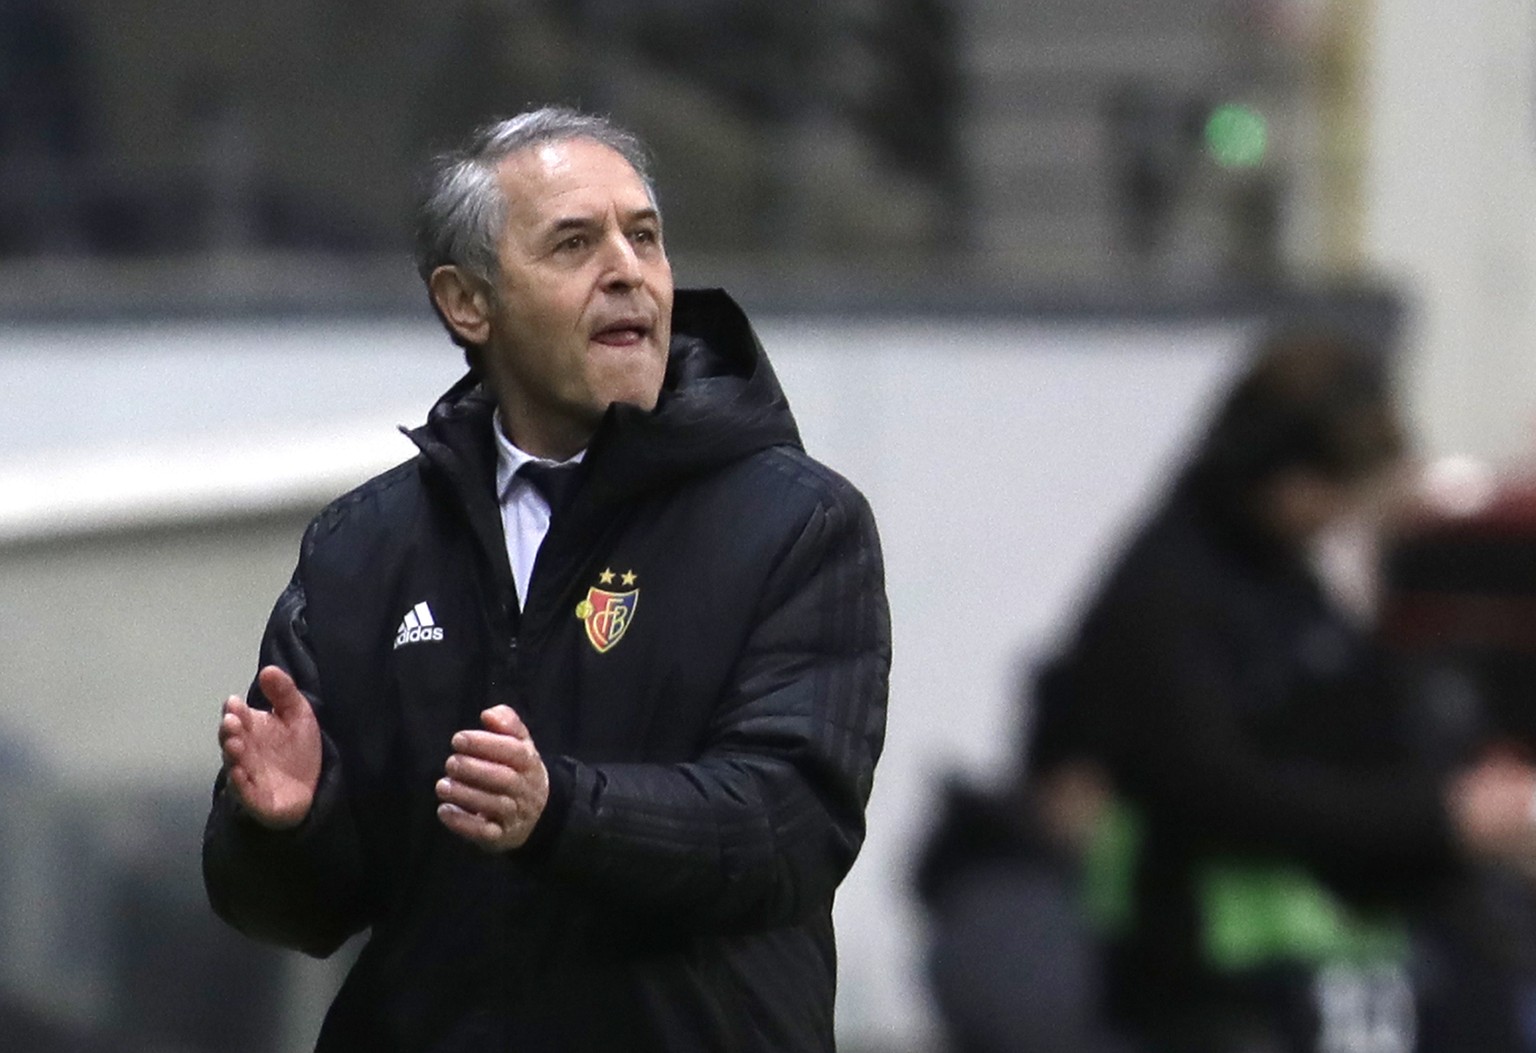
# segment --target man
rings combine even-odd
[[[366,927],[372,934],[326,1018],[319,1050],[832,1050],[834,890],[856,857],[883,730],[890,632],[877,536],[867,502],[844,480],[804,455],[784,396],[743,314],[722,292],[674,292],[656,203],[637,141],[599,118],[548,108],[490,126],[438,167],[421,215],[417,261],[437,313],[472,365],[413,434],[421,454],[330,505],[306,530],[297,571],[272,613],[250,702],[229,698],[219,732],[224,761],[205,838],[204,873],[214,909],[246,934],[323,956]]]

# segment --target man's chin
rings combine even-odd
[[[611,403],[621,403],[635,406],[646,411],[654,409],[658,402],[665,371],[665,361],[635,359],[628,368],[604,371],[606,375],[593,384],[593,390],[600,395],[594,402],[605,407]]]
[[[645,412],[650,412],[655,409],[659,401],[659,391],[639,392],[616,394],[609,399],[608,405],[617,405],[630,406]]]

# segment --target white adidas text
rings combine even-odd
[[[396,638],[394,646],[397,648],[408,643],[431,641],[440,641],[443,637],[443,631],[441,627],[420,627],[402,631]]]
[[[423,601],[414,606],[405,616],[398,630],[394,643],[394,648],[413,643],[439,641],[443,640],[443,628],[437,626],[427,603]]]

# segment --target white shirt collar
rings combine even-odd
[[[534,462],[551,465],[580,463],[585,457],[585,449],[563,462],[536,457],[517,446],[507,437],[499,407],[493,414],[493,430],[497,445],[497,470],[496,481],[498,501],[505,503],[508,499],[510,490],[517,483],[524,480],[516,473],[525,463]]]

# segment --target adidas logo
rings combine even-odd
[[[394,642],[395,649],[407,644],[419,642],[438,641],[443,640],[443,629],[437,626],[427,603],[423,600],[405,615]]]

